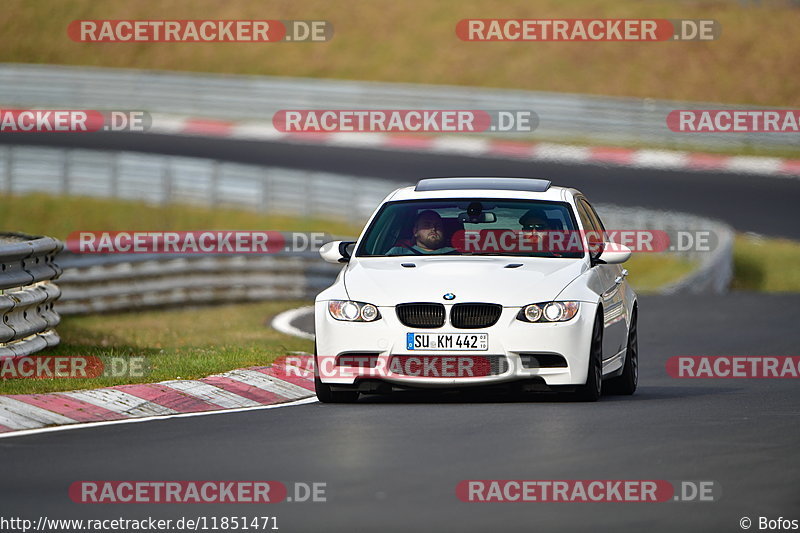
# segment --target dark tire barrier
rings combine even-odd
[[[61,242],[50,237],[41,237],[12,233],[0,233],[0,358],[25,356],[58,344],[60,340],[55,328],[61,320],[53,304],[62,292],[53,281],[61,274],[61,269],[54,261],[55,256],[63,247]]]

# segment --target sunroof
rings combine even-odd
[[[420,180],[415,187],[415,191],[463,190],[470,189],[503,190],[510,190],[534,192],[544,192],[548,190],[551,184],[550,180],[530,178],[504,177],[444,177],[440,178],[429,178]]]

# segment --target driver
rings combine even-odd
[[[562,257],[561,251],[553,240],[549,238],[549,221],[537,209],[530,209],[519,218],[519,223],[522,227],[520,233],[526,244],[533,247],[534,251],[549,253],[556,257]]]
[[[402,246],[395,246],[388,251],[386,255],[437,254],[442,254],[456,252],[455,248],[444,246],[445,241],[444,226],[442,218],[436,211],[430,210],[426,210],[419,213],[413,228],[413,233],[415,240],[415,244],[410,247]]]
[[[529,232],[540,232],[548,228],[548,221],[540,214],[538,210],[530,209],[519,218],[519,223],[522,227],[522,231]]]

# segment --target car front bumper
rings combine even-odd
[[[376,380],[402,387],[445,388],[498,384],[524,380],[542,380],[547,386],[580,385],[586,383],[590,342],[597,304],[589,302],[581,302],[579,311],[573,319],[559,323],[528,323],[516,319],[520,307],[504,308],[497,323],[490,327],[478,329],[458,329],[448,325],[435,329],[419,329],[406,327],[398,320],[394,307],[380,307],[381,318],[373,322],[349,322],[335,320],[327,310],[328,301],[319,301],[315,303],[316,359],[316,371],[322,382],[332,385],[351,386],[366,380]],[[468,372],[456,372],[459,377],[446,377],[426,375],[411,375],[397,371],[397,360],[414,361],[415,357],[421,360],[431,356],[462,358],[466,356],[481,358],[505,358],[500,372],[475,377]],[[407,333],[488,333],[488,349],[484,351],[436,351],[408,350],[406,343]],[[530,368],[523,367],[523,354],[557,355],[563,357],[567,366]],[[370,357],[375,366],[337,366],[337,361],[342,355],[350,359]],[[455,362],[452,368],[458,368],[459,363]],[[392,356],[400,356],[393,363]]]

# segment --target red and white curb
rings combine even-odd
[[[313,380],[303,368],[288,369],[282,362],[270,366],[239,369],[197,380],[174,380],[148,384],[124,385],[100,389],[40,394],[0,396],[0,436],[15,436],[23,432],[56,426],[85,425],[101,422],[146,420],[215,412],[228,412],[283,405],[305,400],[315,401]],[[299,355],[304,366],[309,354]]]
[[[745,174],[800,178],[800,160],[758,156],[735,156],[681,151],[569,145],[544,142],[535,143],[518,141],[469,137],[376,133],[359,132],[309,133],[289,133],[278,131],[271,123],[257,122],[236,122],[204,118],[182,117],[152,114],[152,127],[147,131],[153,133],[221,137],[246,140],[280,141],[289,143],[420,152],[552,162],[596,164],[640,168],[650,168],[700,171],[721,171]]]

